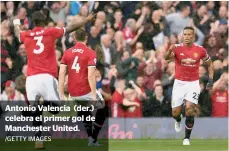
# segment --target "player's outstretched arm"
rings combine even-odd
[[[90,14],[86,17],[83,17],[77,16],[76,19],[72,20],[74,21],[68,25],[65,29],[66,29],[66,33],[70,33],[76,30],[84,25],[90,21],[95,17],[95,14],[92,13]]]
[[[96,100],[96,74],[95,76],[96,72],[96,67],[92,66],[94,67],[88,67],[88,81],[91,89],[92,95],[92,100]]]
[[[64,88],[65,76],[67,72],[67,65],[63,64],[60,64],[59,76],[58,80],[58,84],[59,92],[61,100],[64,100]]]
[[[175,44],[172,44],[169,49],[165,54],[164,58],[165,60],[169,60],[173,59],[174,55],[173,51],[176,47]]]

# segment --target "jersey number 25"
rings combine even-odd
[[[76,70],[76,73],[79,73],[80,67],[79,63],[77,62],[78,60],[78,56],[75,56],[74,61],[72,65],[71,69]]]

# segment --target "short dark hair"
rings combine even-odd
[[[44,26],[45,24],[45,17],[43,13],[39,11],[37,11],[33,13],[32,16],[32,20],[35,26]]]
[[[80,28],[76,30],[75,33],[75,37],[77,41],[81,41],[82,42],[86,40],[87,36],[87,34],[84,28]]]
[[[194,28],[190,26],[187,26],[183,29],[186,30],[192,30],[194,33]]]

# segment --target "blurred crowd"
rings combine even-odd
[[[114,2],[83,2],[73,1],[69,2],[65,1],[53,2],[31,1],[1,2],[1,91],[1,100],[19,100],[26,99],[25,83],[27,74],[27,60],[25,46],[15,37],[12,23],[13,19],[20,19],[24,30],[32,29],[34,27],[31,18],[33,12],[38,11],[42,11],[46,17],[46,23],[47,27],[61,27],[68,26],[78,15],[83,16],[87,16],[92,10],[94,5],[103,6],[101,10],[97,13],[95,21],[84,26],[88,34],[88,41],[87,45],[97,52],[97,89],[101,92],[105,99],[106,103],[110,110],[110,117],[130,117],[134,118],[145,117],[171,117],[171,97],[174,79],[175,65],[173,61],[168,62],[164,60],[164,55],[171,43],[181,43],[183,28],[187,26],[191,26],[195,28],[196,34],[195,42],[205,47],[212,59],[215,71],[214,78],[214,85],[211,91],[206,90],[205,87],[208,80],[208,74],[207,67],[203,63],[199,68],[199,72],[201,91],[199,98],[199,103],[196,109],[196,116],[207,117],[205,116],[221,117],[228,116],[228,7],[228,1],[207,1],[203,2],[197,1],[186,2],[174,1],[156,1],[138,2],[134,1]],[[63,38],[56,41],[56,60],[59,65],[64,51],[74,45],[70,35],[65,35]],[[68,97],[67,82],[66,83],[66,98]]]

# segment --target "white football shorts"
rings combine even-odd
[[[38,74],[36,75],[28,76],[26,80],[26,86],[27,96],[29,101],[31,105],[33,105],[34,101],[38,100],[42,97],[43,100],[46,101],[55,101],[55,103],[59,103],[56,105],[60,105],[60,101],[58,89],[58,81],[52,75],[48,74]]]
[[[92,104],[91,97],[92,99],[92,92],[91,92],[87,94],[82,96],[70,96],[71,100],[72,100],[79,104],[87,106],[91,106]],[[94,105],[95,109],[103,108],[105,105],[105,103],[102,95],[97,89],[96,91],[97,96],[97,101]]]
[[[184,100],[186,100],[191,102],[195,104],[198,104],[198,100],[200,92],[200,89],[199,80],[193,81],[183,81],[175,79],[172,92],[172,101],[171,105],[173,109],[174,108],[180,106],[184,103]]]

